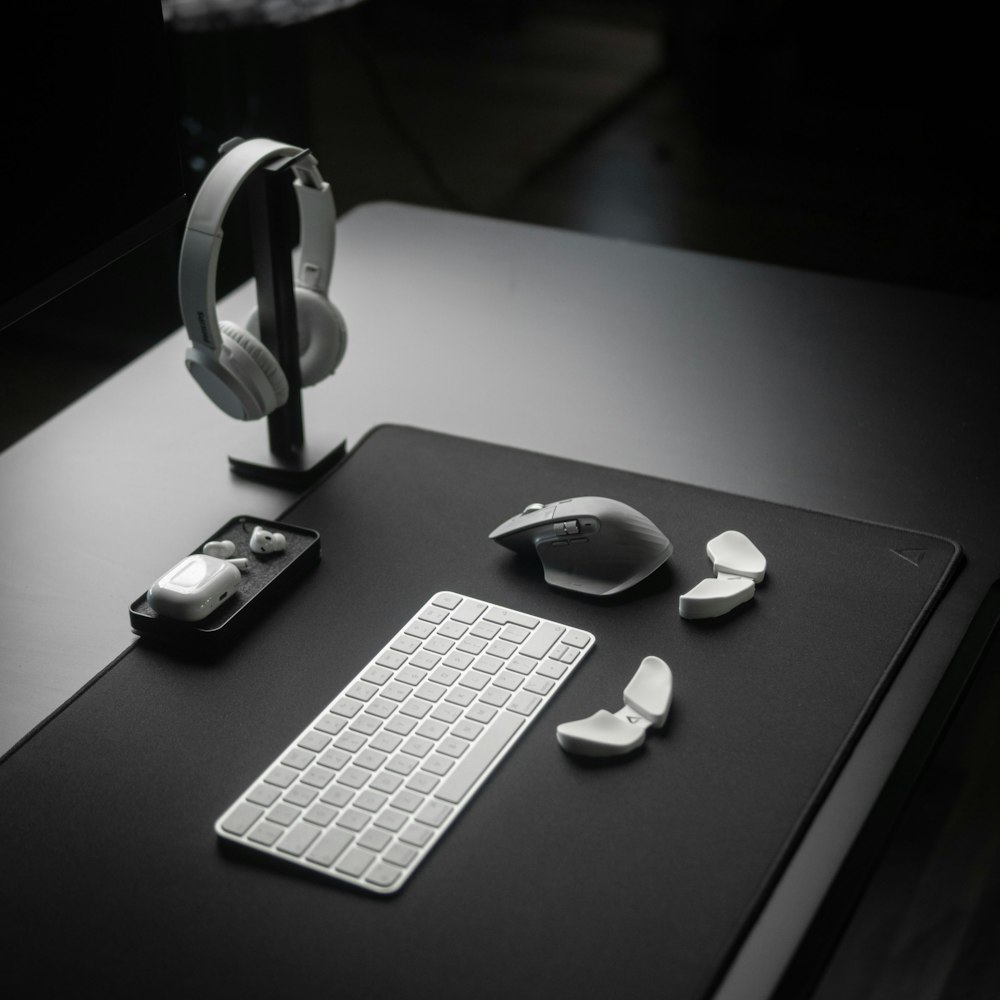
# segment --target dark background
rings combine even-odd
[[[769,0],[369,0],[348,9],[311,16],[309,3],[252,5],[234,13],[168,18],[188,194],[195,192],[222,141],[234,135],[262,135],[314,148],[341,212],[374,200],[397,200],[973,296],[997,296],[998,220],[992,154],[998,131],[986,16],[953,4],[919,10],[880,3],[816,5]],[[5,447],[180,325],[175,290],[178,226],[3,334],[9,356],[1,384],[0,447]],[[230,215],[220,275],[220,295],[251,274],[239,210]]]

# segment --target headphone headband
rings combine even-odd
[[[335,246],[335,209],[331,190],[320,174],[316,159],[307,150],[266,139],[252,139],[224,149],[224,154],[205,178],[192,204],[182,242],[178,282],[182,320],[195,347],[207,349],[217,356],[223,347],[216,308],[216,274],[223,233],[221,224],[236,193],[257,168],[268,162],[286,157],[300,157],[291,167],[295,175],[294,187],[300,220],[300,258],[295,280],[296,285],[326,295],[332,271]]]

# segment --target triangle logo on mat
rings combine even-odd
[[[915,548],[911,549],[892,549],[891,551],[915,567],[920,565],[927,550],[920,548]]]

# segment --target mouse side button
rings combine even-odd
[[[706,551],[716,573],[729,573],[751,578],[756,584],[763,581],[766,570],[766,560],[763,554],[745,534],[734,530],[727,530],[710,540],[706,546]]]
[[[649,720],[654,727],[661,728],[664,724],[671,704],[673,681],[670,669],[666,662],[659,657],[651,655],[643,659],[637,671],[624,690],[623,697],[625,704]]]
[[[645,725],[635,725],[606,710],[602,709],[586,719],[560,724],[557,728],[556,733],[559,744],[565,751],[585,756],[613,756],[627,753],[639,747],[645,741],[646,729]]]
[[[720,578],[707,578],[679,598],[679,613],[682,618],[691,619],[701,619],[718,617],[727,613],[754,597],[755,587],[753,580],[743,577],[732,576]]]

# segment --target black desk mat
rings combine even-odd
[[[43,995],[99,984],[106,996],[287,996],[300,987],[320,996],[511,997],[658,995],[690,1000],[708,995],[961,559],[957,545],[947,540],[409,428],[376,429],[339,470],[284,515],[322,535],[323,560],[293,593],[215,661],[192,661],[139,641],[0,764],[2,929],[10,976],[21,971]],[[212,823],[249,782],[432,592],[453,589],[590,630],[598,637],[592,654],[398,896],[375,897],[224,851],[216,841]],[[590,494],[616,497],[646,513],[675,543],[674,557],[644,584],[608,602],[548,589],[537,564],[489,542],[488,531],[527,503]],[[668,724],[634,755],[605,763],[569,757],[555,743],[555,724],[621,705],[621,689],[649,652],[665,657],[674,672],[675,698]],[[768,557],[768,577],[751,602],[723,619],[693,622],[678,618],[677,597],[710,573],[704,542],[729,527],[744,531]]]

